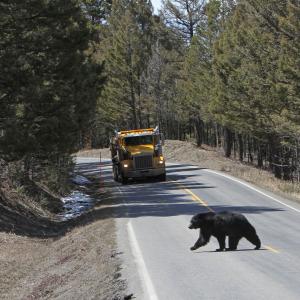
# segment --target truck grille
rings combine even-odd
[[[149,155],[145,156],[140,156],[134,157],[135,168],[138,169],[143,169],[152,168],[152,156]]]

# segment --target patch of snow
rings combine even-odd
[[[71,179],[73,183],[80,185],[90,184],[92,182],[89,179],[81,175],[76,175]]]

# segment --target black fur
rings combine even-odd
[[[259,237],[257,236],[255,228],[249,222],[246,217],[239,213],[236,213],[224,211],[219,213],[210,212],[206,213],[201,213],[194,216],[191,220],[190,229],[200,229],[200,235],[194,246],[189,249],[194,250],[205,245],[209,242],[211,236],[216,237],[219,243],[219,249],[216,249],[216,251],[221,251],[225,250],[225,239],[227,235],[229,238],[229,248],[226,248],[226,250],[236,250],[240,239],[244,237],[250,242],[256,246],[255,249],[259,249],[261,247],[261,243]]]

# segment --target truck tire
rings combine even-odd
[[[127,176],[126,178],[122,173],[121,175],[121,182],[123,185],[127,184],[128,180]]]
[[[159,174],[158,179],[161,181],[166,181],[166,173],[164,173],[160,175]]]
[[[119,178],[118,173],[118,168],[115,166],[113,166],[113,177],[114,181],[118,182],[118,176]]]

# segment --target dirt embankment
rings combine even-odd
[[[88,223],[75,228],[62,237],[55,239],[40,239],[1,233],[0,238],[0,258],[1,266],[0,270],[1,282],[0,286],[1,292],[1,299],[98,299],[122,299],[122,292],[124,284],[119,278],[120,263],[116,249],[114,232],[115,232],[114,221],[108,209],[104,215],[96,212],[88,216]]]
[[[91,210],[73,220],[61,221],[56,218],[54,213],[46,209],[45,203],[51,204],[50,196],[42,205],[29,197],[25,196],[20,197],[24,192],[9,190],[7,185],[3,186],[0,195],[0,289],[1,299],[95,299],[123,299],[125,283],[120,279],[120,263],[117,251],[115,232],[114,212],[113,205],[117,200],[110,196],[110,186],[104,187],[107,192],[99,191],[98,178],[89,177],[91,183],[86,188],[91,196],[102,200]]]
[[[227,173],[235,177],[242,179],[255,185],[295,201],[300,202],[300,184],[276,179],[272,173],[266,170],[259,169],[245,162],[241,163],[240,161],[224,157],[221,149],[218,150],[204,145],[200,148],[191,142],[173,141],[168,140],[164,148],[164,149],[167,160],[171,162],[182,162],[201,166],[202,167],[220,171]]]

